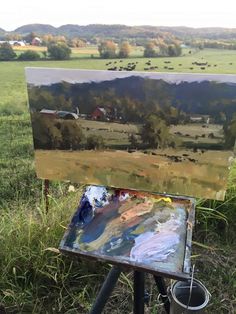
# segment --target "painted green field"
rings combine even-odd
[[[58,180],[62,181],[69,180],[72,182],[80,182],[84,184],[92,183],[98,185],[113,186],[117,187],[124,186],[129,188],[155,192],[157,191],[183,195],[188,195],[196,197],[202,197],[223,200],[227,183],[228,169],[226,162],[231,155],[230,151],[208,151],[203,154],[200,153],[196,154],[189,150],[184,150],[164,149],[164,150],[153,152],[149,154],[145,154],[140,151],[135,151],[131,153],[126,151],[116,150],[97,151],[96,154],[92,151],[85,150],[81,151],[43,150],[35,150],[36,171],[39,178],[47,178],[51,180]],[[171,156],[179,156],[183,161],[176,163],[170,159]],[[197,162],[191,162],[189,158],[196,160]],[[185,154],[189,157],[184,159]],[[118,159],[121,163],[117,164]]]
[[[0,62],[0,114],[6,114],[27,112],[27,103],[26,86],[24,72],[24,67],[42,67],[67,68],[90,69],[107,69],[106,62],[112,62],[117,61],[117,59],[110,59],[90,58],[90,53],[78,53],[76,59],[74,59],[63,61],[41,61],[21,62],[17,61],[9,62]],[[156,66],[159,68],[154,71],[163,72],[209,73],[215,73],[236,74],[236,51],[228,50],[205,49],[200,51],[194,52],[190,55],[187,51],[181,57],[165,58],[154,58],[150,59],[152,66]],[[144,71],[144,68],[150,67],[145,64],[149,59],[149,58],[142,58],[140,50],[131,58],[124,59],[122,65],[124,66],[131,62],[138,62],[136,69],[138,71]],[[191,64],[196,61],[201,62],[207,62],[212,66],[206,67],[204,71],[198,66]],[[165,61],[170,61],[169,67],[173,68],[173,70],[165,69],[167,65]]]

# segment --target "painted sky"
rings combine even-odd
[[[127,71],[118,72],[116,71],[89,70],[69,69],[60,69],[40,68],[26,68],[26,73],[27,83],[40,86],[41,85],[49,85],[63,81],[71,83],[79,83],[98,82],[110,80],[113,80],[117,78],[123,78],[138,75],[146,78],[155,79],[162,79],[168,82],[174,83],[178,84],[184,81],[193,82],[198,82],[206,80],[210,80],[219,82],[236,83],[236,75],[232,75],[228,74],[224,75],[220,74],[204,74],[170,73],[159,73]]]
[[[204,27],[223,27],[236,28],[236,21],[235,17],[236,1],[232,0],[217,1],[213,0],[199,0],[195,1],[183,0],[160,1],[154,0],[139,1],[135,0],[121,0],[117,1],[105,0],[89,0],[85,1],[71,0],[70,1],[46,0],[37,1],[33,0],[13,0],[11,1],[4,1],[1,3],[0,18],[0,26],[6,30],[10,31],[24,24],[39,23],[50,24],[54,26],[59,26],[65,24],[76,24],[83,25],[99,23],[104,24],[148,25],[177,26]]]

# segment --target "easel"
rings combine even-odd
[[[117,282],[122,271],[120,267],[116,266],[113,266],[106,278],[89,313],[90,314],[101,314]],[[145,274],[146,273],[134,270],[133,275],[134,302],[133,303],[133,314],[144,314],[145,296]],[[164,304],[165,309],[166,313],[169,313],[170,303],[167,295],[167,291],[163,277],[159,276],[153,275],[155,282],[160,294],[161,299]]]

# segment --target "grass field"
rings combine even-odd
[[[37,313],[59,314],[87,313],[103,278],[109,267],[96,263],[89,263],[83,260],[74,261],[58,253],[57,247],[71,216],[75,209],[80,196],[80,187],[75,185],[75,193],[68,193],[69,183],[50,182],[49,213],[45,212],[42,181],[36,179],[32,145],[31,128],[28,112],[24,71],[24,66],[62,67],[96,69],[106,69],[107,60],[87,58],[92,52],[85,51],[75,59],[66,61],[10,62],[0,62],[0,115],[8,115],[4,117],[0,116],[0,210],[1,214],[0,225],[0,266],[1,270],[0,283],[0,313]],[[236,222],[236,166],[231,170],[225,202],[197,199],[196,224],[194,230],[192,261],[195,265],[195,277],[202,280],[212,294],[212,298],[206,313],[229,314],[235,314],[236,302],[236,242],[235,238]],[[206,49],[190,54],[185,51],[186,56],[175,58],[159,58],[152,59],[152,64],[159,67],[158,71],[164,71],[165,61],[170,60],[174,70],[169,71],[184,72],[225,73],[236,74],[236,51]],[[125,314],[132,312],[132,273],[123,273],[120,279],[118,285],[108,303],[104,313]],[[146,308],[146,314],[163,313],[162,306],[156,301],[158,294],[152,279],[147,277],[147,289],[150,294],[150,301]],[[128,58],[124,63],[138,61],[137,70],[143,70],[147,59],[140,57],[141,53],[137,53],[136,57]],[[217,66],[209,67],[203,71],[191,63],[203,60]],[[189,67],[195,68],[190,71]],[[180,130],[184,132],[190,130]]]

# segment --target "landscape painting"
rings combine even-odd
[[[81,183],[133,189],[138,190],[223,200],[226,192],[229,169],[234,159],[233,151],[235,146],[236,128],[236,75],[177,74],[119,71],[105,71],[66,69],[27,68],[26,73],[35,152],[37,177],[53,180],[68,180]]]
[[[64,236],[60,244],[60,250],[66,253],[80,255],[85,257],[98,259],[107,261],[117,264],[121,264],[154,273],[164,274],[173,278],[186,278],[190,272],[191,239],[194,220],[194,210],[195,204],[193,199],[189,198],[173,197],[142,192],[122,189],[107,188],[102,186],[88,186],[84,188],[82,197],[79,202],[78,207]]]

